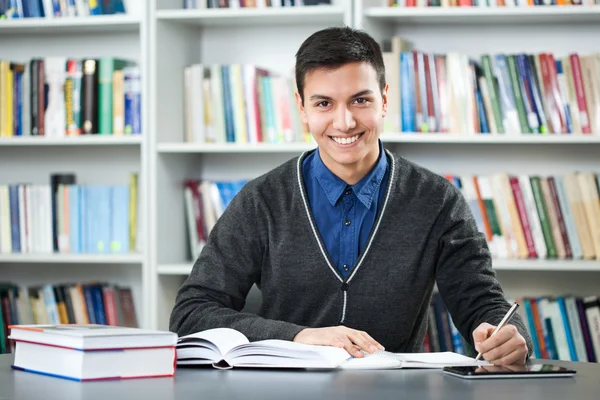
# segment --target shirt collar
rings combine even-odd
[[[316,178],[332,206],[334,206],[347,188],[351,188],[361,203],[370,209],[372,203],[375,195],[378,191],[388,166],[387,156],[385,154],[381,140],[379,140],[379,157],[377,162],[370,172],[353,186],[349,185],[330,171],[325,165],[321,159],[319,149],[316,149],[316,153],[312,161],[312,169]]]

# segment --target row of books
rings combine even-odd
[[[12,352],[8,339],[9,332],[8,325],[51,324],[95,324],[130,327],[138,327],[135,307],[131,288],[105,283],[91,282],[89,283],[69,283],[53,285],[49,284],[24,288],[10,283],[0,283],[0,353]]]
[[[600,54],[581,56],[575,52],[561,58],[549,53],[533,54],[510,54],[482,55],[479,61],[470,59],[465,54],[449,53],[443,55],[411,50],[411,44],[399,38],[393,38],[386,48],[385,58],[389,87],[389,114],[386,123],[386,130],[398,132],[435,132],[471,134],[600,134]]]
[[[184,8],[187,9],[223,8],[229,8],[233,9],[240,8],[265,8],[269,7],[273,8],[288,7],[297,7],[319,5],[330,5],[332,0],[184,0]]]
[[[49,57],[41,59],[34,59],[26,64],[0,61],[0,137],[27,136],[45,136],[53,138],[86,134],[119,135],[132,135],[141,133],[141,79],[139,67],[132,62],[112,57],[79,60],[62,57]]]
[[[206,242],[209,234],[218,219],[234,197],[247,182],[247,180],[229,181],[221,181],[215,182],[206,180],[202,181],[190,179],[184,182],[184,192],[185,210],[190,247],[190,252],[192,259],[196,259],[199,255],[202,248]]]
[[[600,4],[599,0],[383,0],[384,4],[391,7],[523,7],[546,6],[580,6]]]
[[[76,185],[74,175],[55,175],[50,185],[15,184],[9,185],[0,185],[0,253],[42,253],[103,254],[107,253],[123,254],[137,251],[138,192],[137,175],[131,176],[129,185],[102,186],[98,185]]]
[[[294,95],[296,88],[294,81],[274,74],[267,70],[251,65],[242,65],[238,64],[205,66],[200,63],[184,68],[184,90],[185,142],[211,142],[260,143],[301,142],[309,140],[306,126],[302,124]]]
[[[565,296],[551,297],[545,296],[520,298],[515,301],[520,305],[518,311],[533,342],[533,357],[543,359],[588,362],[598,362],[600,358],[600,303],[598,296],[578,297],[569,295]],[[439,293],[434,293],[428,315],[428,325],[421,352],[438,352],[451,351],[471,357],[475,357],[477,353],[456,327]]]
[[[121,14],[126,13],[126,6],[122,0],[5,0],[0,2],[0,19],[4,18],[8,19],[31,18],[76,17],[98,15]]]
[[[600,175],[596,176],[592,173],[570,173],[563,176],[553,176],[547,177],[522,175],[512,176],[506,173],[501,173],[490,176],[445,176],[458,187],[469,204],[479,230],[486,235],[491,253],[495,258],[524,259],[600,259]]]
[[[532,339],[534,347],[534,356],[538,358],[571,361],[594,362],[600,361],[600,303],[597,296],[580,297],[568,296],[560,296],[558,297],[548,297],[526,298],[516,300],[520,304],[519,311]]]

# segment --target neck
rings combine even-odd
[[[323,157],[321,152],[321,158],[326,167],[335,175],[341,179],[349,185],[353,185],[357,183],[368,174],[378,161],[380,149],[377,146],[377,151],[369,153],[366,157],[355,163],[351,164],[340,164],[335,162],[327,157]]]

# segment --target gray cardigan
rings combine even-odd
[[[247,183],[232,201],[216,224],[191,273],[179,290],[170,321],[170,329],[181,336],[210,328],[227,327],[237,329],[251,340],[276,339],[292,340],[303,328],[343,325],[365,331],[389,350],[395,352],[418,352],[425,336],[430,301],[435,282],[459,332],[472,344],[472,332],[482,322],[498,324],[509,308],[493,270],[491,258],[484,235],[478,231],[470,209],[460,192],[446,179],[400,157],[387,153],[390,163],[390,177],[385,197],[366,246],[360,255],[351,275],[343,279],[328,256],[312,216],[302,178],[301,166],[306,153]],[[262,302],[258,315],[241,312],[248,292],[254,283],[262,290]],[[516,314],[511,321],[525,338],[531,354],[531,340],[520,317]]]

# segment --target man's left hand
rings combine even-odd
[[[475,349],[482,354],[482,358],[495,365],[525,365],[528,352],[526,341],[514,325],[509,324],[500,329],[494,336],[490,337],[496,327],[487,323],[482,323],[473,333],[473,337],[475,345]]]

